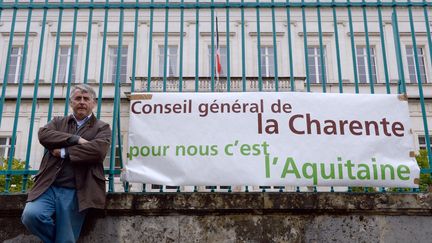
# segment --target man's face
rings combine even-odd
[[[92,111],[95,106],[95,101],[91,96],[89,93],[83,92],[80,90],[76,90],[73,94],[70,101],[70,104],[72,108],[73,112],[75,116],[78,120],[82,120],[83,119],[92,113]]]

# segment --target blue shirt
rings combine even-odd
[[[77,124],[77,127],[78,129],[90,119],[92,115],[92,112],[90,115],[85,118],[81,120],[77,120],[74,114],[73,115],[74,118]],[[66,155],[65,148],[61,148],[61,158],[63,158],[64,159]]]

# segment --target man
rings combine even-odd
[[[105,180],[103,168],[103,162],[110,145],[111,133],[109,125],[97,119],[92,112],[96,104],[96,96],[94,91],[89,85],[81,84],[74,87],[70,94],[70,105],[74,113],[64,117],[56,117],[46,125],[40,129],[38,135],[40,143],[45,147],[46,151],[42,159],[39,172],[34,178],[35,182],[34,186],[28,195],[27,203],[22,216],[22,222],[30,231],[45,242],[74,242],[78,240],[82,225],[88,208],[104,208],[105,202]]]

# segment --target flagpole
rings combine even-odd
[[[216,67],[215,69],[216,71],[217,83],[219,87],[219,74],[218,63],[219,47],[219,41],[218,24],[218,17],[216,12],[216,44],[217,42],[216,47]]]

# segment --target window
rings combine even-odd
[[[369,83],[370,81],[369,74],[369,70],[372,74],[373,83],[377,83],[376,62],[375,49],[376,48],[372,47],[369,48],[370,54],[371,70],[370,70],[369,69],[367,58],[367,50],[365,46],[357,46],[356,50],[357,58],[357,65],[359,80],[360,83]]]
[[[20,78],[21,73],[21,69],[23,54],[23,47],[21,46],[13,46],[11,50],[10,62],[8,76],[8,83],[18,83]]]
[[[407,46],[406,49],[408,66],[409,78],[411,83],[417,83],[417,73],[415,61],[414,56],[414,51],[412,46]],[[418,57],[419,69],[422,83],[426,83],[427,79],[425,69],[425,63],[424,48],[420,47],[417,47],[417,53]]]
[[[178,48],[177,45],[169,45],[171,46],[167,46],[167,58],[166,62],[167,66],[166,71],[166,76],[169,77],[176,77],[178,76],[177,67],[177,59],[178,55],[177,52]],[[159,58],[159,76],[162,77],[164,76],[164,72],[165,68],[164,69],[165,60],[164,56],[165,48],[164,46],[159,46],[159,50],[158,54]]]
[[[9,150],[11,146],[11,138],[9,137],[0,137],[0,159],[3,158],[7,158],[9,153]],[[1,166],[3,161],[1,159],[0,162],[0,166]]]
[[[58,61],[57,82],[60,83],[66,83],[68,82],[70,62],[71,52],[71,46],[61,46]],[[78,46],[74,46],[74,52],[72,70],[71,82],[75,84],[76,78],[76,66],[78,50]]]
[[[262,46],[261,49],[261,66],[260,68],[262,76],[267,77],[273,77],[274,75],[274,48],[271,46]]]
[[[110,46],[108,51],[108,55],[109,65],[107,71],[107,76],[106,81],[111,83],[115,83],[116,79],[117,61],[117,57],[118,47],[116,46]],[[128,46],[122,46],[121,50],[120,67],[120,83],[126,83],[127,79],[127,64],[128,50]]]
[[[308,47],[308,76],[311,83],[321,83],[322,81],[322,75],[324,70],[325,72],[326,66],[325,60],[326,54],[325,47],[323,47],[324,59],[324,64],[321,64],[321,60],[320,49],[321,48],[312,46],[313,47]]]
[[[419,148],[421,149],[425,149],[425,151],[427,147],[426,146],[426,136],[423,135],[419,135],[418,138],[419,144]],[[432,136],[428,137],[431,139],[428,141],[432,142]],[[432,143],[431,145],[431,150],[432,148]]]
[[[220,58],[222,69],[220,76],[221,77],[226,77],[227,75],[227,50],[226,46],[219,46]],[[211,62],[212,47],[210,46],[208,47],[209,53],[208,51],[209,69],[209,76],[211,76],[211,69],[212,71]],[[216,74],[216,46],[214,52],[215,61],[214,62],[215,67],[214,69]]]
[[[115,154],[114,165],[114,169],[119,169],[121,168],[120,157],[120,149],[118,145],[116,145]],[[107,153],[105,158],[103,164],[105,168],[110,168],[110,163],[111,147],[110,148]],[[120,175],[115,175],[118,176]]]

